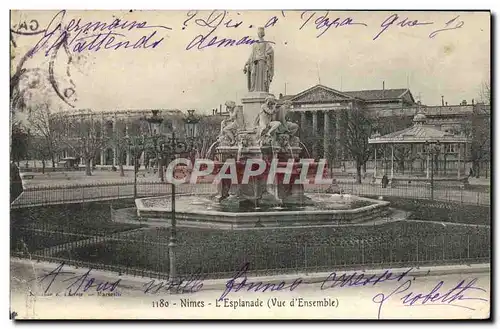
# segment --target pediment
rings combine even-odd
[[[347,100],[352,100],[352,97],[351,97],[333,89],[318,85],[307,90],[297,95],[290,100],[296,103],[310,103],[335,102]]]

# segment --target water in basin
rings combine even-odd
[[[262,206],[256,207],[252,204],[234,206],[216,202],[209,196],[182,196],[176,199],[176,211],[187,211],[191,212],[202,211],[235,212],[264,212],[295,211],[335,210],[344,210],[360,208],[375,203],[368,200],[345,194],[344,195],[334,194],[305,194],[314,201],[314,205],[302,206],[283,205],[279,206]],[[170,209],[170,198],[167,197],[163,198],[151,198],[143,199],[143,203],[146,208],[165,208]]]

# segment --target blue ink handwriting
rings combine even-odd
[[[234,275],[231,279],[227,281],[225,291],[220,295],[219,301],[222,301],[229,293],[233,292],[237,292],[241,290],[249,292],[264,292],[271,291],[269,292],[282,291],[293,291],[303,282],[302,278],[296,278],[293,282],[289,283],[282,281],[276,284],[270,283],[265,283],[261,281],[256,282],[252,282],[248,281],[247,274],[249,267],[249,263],[245,263]],[[239,283],[235,281],[238,279],[242,279]]]
[[[429,34],[429,38],[433,38],[441,32],[450,30],[459,29],[464,25],[464,21],[459,20],[457,19],[461,16],[456,16],[456,17],[445,23],[445,28],[434,31]]]
[[[45,56],[48,56],[52,50],[57,50],[63,44],[68,47],[73,47],[73,52],[82,52],[85,50],[92,50],[97,51],[101,49],[112,49],[116,50],[120,48],[128,49],[131,48],[136,49],[141,48],[146,49],[151,48],[155,48],[165,39],[162,38],[150,43],[152,37],[155,36],[159,29],[171,30],[171,28],[163,25],[150,25],[145,21],[140,22],[136,21],[127,21],[116,18],[111,22],[82,22],[82,18],[72,19],[63,27],[66,10],[60,10],[52,19],[48,25],[43,31],[42,37],[30,51],[30,57],[46,46]],[[127,40],[116,41],[117,37],[126,37],[125,33],[134,30],[141,30],[143,29],[157,29],[154,31],[144,35],[135,42]]]
[[[202,288],[204,279],[206,279],[207,275],[202,275],[201,269],[196,272],[185,278],[180,277],[176,280],[172,280],[156,282],[154,279],[143,285],[145,295],[146,294],[156,294],[165,292],[184,293],[194,293],[200,291]]]
[[[410,292],[400,298],[404,306],[444,305],[465,308],[465,309],[474,310],[472,307],[453,303],[460,301],[470,300],[488,302],[487,299],[479,297],[467,297],[465,293],[467,291],[477,291],[486,292],[486,290],[480,287],[475,286],[478,278],[474,278],[465,284],[465,280],[461,281],[452,288],[444,292],[440,290],[445,282],[443,281],[438,282],[428,293],[420,293]],[[379,320],[380,318],[382,307],[387,300],[393,296],[401,294],[408,291],[413,283],[408,279],[387,295],[380,293],[374,296],[372,300],[374,303],[379,304],[378,313]]]
[[[230,38],[220,38],[217,36],[213,36],[208,42],[207,40],[216,29],[212,29],[208,34],[204,35],[201,34],[196,36],[193,40],[190,41],[186,47],[186,50],[190,50],[196,47],[196,48],[200,50],[210,47],[218,47],[216,48],[224,47],[228,47],[244,45],[252,45],[255,43],[263,43],[257,39],[253,39],[248,35],[243,37],[238,40]],[[263,42],[273,43],[272,41],[265,41]]]
[[[338,17],[332,20],[333,19],[328,18],[329,12],[328,10],[324,15],[318,16],[314,21],[316,29],[321,31],[321,33],[317,35],[317,38],[321,37],[327,31],[332,27],[337,28],[347,26],[359,25],[367,27],[367,24],[360,22],[355,22],[353,18],[349,17],[342,19]],[[317,13],[314,11],[303,11],[301,14],[301,19],[306,21],[300,26],[299,30],[302,30]]]
[[[388,281],[400,281],[406,277],[414,269],[411,268],[399,274],[395,274],[388,270],[387,270],[381,274],[374,274],[370,276],[363,273],[359,273],[355,272],[350,274],[345,273],[339,276],[334,272],[329,275],[322,283],[320,288],[323,290],[339,287],[339,288],[348,287],[354,287],[365,286],[369,285],[374,286],[380,283]]]
[[[70,282],[72,283],[65,288],[68,296],[73,296],[87,292],[92,288],[94,292],[115,292],[116,289],[121,281],[121,278],[113,282],[103,281],[100,282],[94,278],[90,276],[92,269],[90,269],[82,275],[76,275],[64,280],[60,282]],[[53,270],[47,274],[39,277],[41,283],[45,280],[50,281],[43,293],[47,294],[52,285],[58,276],[63,275],[76,274],[73,272],[62,271],[65,264],[64,261]]]
[[[402,27],[413,27],[417,26],[430,25],[435,23],[433,22],[421,22],[416,19],[412,20],[407,17],[403,19],[399,19],[401,18],[396,14],[392,14],[384,20],[381,24],[382,29],[379,32],[373,39],[374,40],[378,39],[381,34],[385,32],[388,28],[394,24],[397,26]]]
[[[200,17],[198,11],[189,11],[187,14],[188,18],[183,23],[182,30],[186,29],[191,22],[200,27],[207,28],[209,32],[196,35],[186,46],[186,50],[196,49],[201,50],[210,47],[228,47],[244,45],[252,45],[255,43],[267,42],[275,44],[271,41],[261,41],[258,39],[254,39],[247,35],[244,36],[238,39],[219,37],[213,33],[220,27],[229,28],[237,28],[245,23],[241,20],[234,20],[228,16],[228,12],[224,10],[222,11],[214,10],[206,17]],[[274,26],[279,20],[278,16],[273,16],[268,20],[264,26],[266,28]],[[285,17],[284,11],[281,11],[283,17]],[[248,27],[252,28],[253,24]]]

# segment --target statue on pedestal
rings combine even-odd
[[[246,63],[243,71],[247,76],[248,92],[269,92],[269,88],[273,78],[274,72],[274,52],[270,43],[264,40],[265,33],[264,28],[260,27],[258,30],[259,41],[252,45],[252,51],[249,58]]]
[[[219,140],[221,144],[225,144],[231,146],[236,144],[236,134],[238,130],[244,129],[244,121],[242,109],[241,107],[236,107],[235,101],[226,101],[225,105],[229,114],[229,118],[225,119],[221,122],[221,130],[219,136]]]
[[[274,136],[275,131],[278,129],[282,122],[274,120],[276,116],[277,110],[277,102],[274,96],[268,96],[265,101],[261,108],[260,112],[257,116],[254,123],[259,137],[260,144],[267,144]]]

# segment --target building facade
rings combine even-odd
[[[343,138],[346,129],[340,117],[342,111],[360,108],[381,125],[379,133],[384,134],[410,127],[414,116],[419,112],[425,114],[427,123],[437,129],[458,135],[463,134],[473,138],[473,142],[460,152],[461,160],[469,163],[476,162],[476,166],[480,166],[482,171],[489,170],[490,156],[490,105],[463,102],[459,105],[426,106],[415,101],[410,89],[391,89],[348,91],[340,91],[321,85],[317,85],[295,95],[279,95],[279,101],[291,100],[292,104],[292,119],[300,125],[300,138],[305,149],[303,156],[316,159],[327,158],[334,167],[348,168],[353,166],[352,158]],[[108,137],[108,143],[99,149],[92,161],[93,165],[101,166],[132,165],[132,160],[127,150],[119,152],[113,142],[116,138],[149,134],[148,128],[143,119],[152,115],[152,109],[139,110],[94,111],[86,110],[56,113],[72,123],[91,120],[97,123],[96,135]],[[173,127],[182,131],[184,113],[179,110],[159,110],[159,114],[164,120],[162,124],[162,133],[169,133]],[[441,157],[447,164],[443,167],[454,168],[453,162],[458,163],[459,147],[451,144],[443,147]],[[78,157],[72,148],[63,147],[58,154],[59,159],[72,156]],[[212,116],[225,117],[229,114],[220,107],[220,111],[213,111]],[[374,168],[373,159],[369,159],[367,169]],[[422,152],[417,148],[411,152]]]
[[[425,114],[428,124],[439,130],[459,135],[464,134],[476,139],[465,149],[465,160],[469,162],[477,161],[485,169],[489,168],[490,156],[490,144],[488,135],[490,130],[490,105],[475,104],[473,99],[469,105],[465,100],[459,105],[426,106],[415,101],[410,89],[392,89],[349,91],[342,92],[322,85],[317,85],[295,95],[280,95],[280,101],[289,100],[293,105],[294,120],[301,126],[301,139],[308,150],[308,155],[312,158],[322,158],[330,159],[334,167],[347,166],[353,166],[351,157],[342,140],[345,128],[340,117],[342,110],[351,110],[355,108],[362,108],[374,120],[390,128],[389,131],[378,131],[383,134],[409,127],[412,123],[413,117],[419,112]],[[450,144],[443,148],[442,156],[451,168],[454,162],[458,162],[459,146]],[[480,157],[474,154],[474,147],[483,149]],[[369,160],[369,167],[373,167]]]
[[[81,140],[86,137],[85,134],[94,134],[93,138],[97,141],[100,139],[106,141],[99,145],[94,145],[96,154],[91,160],[92,166],[116,166],[120,164],[127,166],[133,166],[133,159],[131,159],[131,154],[123,144],[123,140],[130,136],[141,136],[151,134],[150,128],[144,119],[152,116],[152,109],[145,109],[143,110],[127,110],[105,111],[82,110],[53,113],[54,121],[60,125],[60,129],[64,130],[64,134],[70,142],[81,143]],[[171,110],[159,109],[157,115],[163,119],[158,133],[171,133],[172,129],[183,129],[183,112],[179,110]],[[80,165],[84,165],[84,160],[75,147],[66,146],[62,144],[58,153],[57,161],[69,157],[80,158]],[[83,133],[81,126],[88,126]],[[119,150],[120,145],[123,149]],[[80,147],[88,147],[84,145]]]

